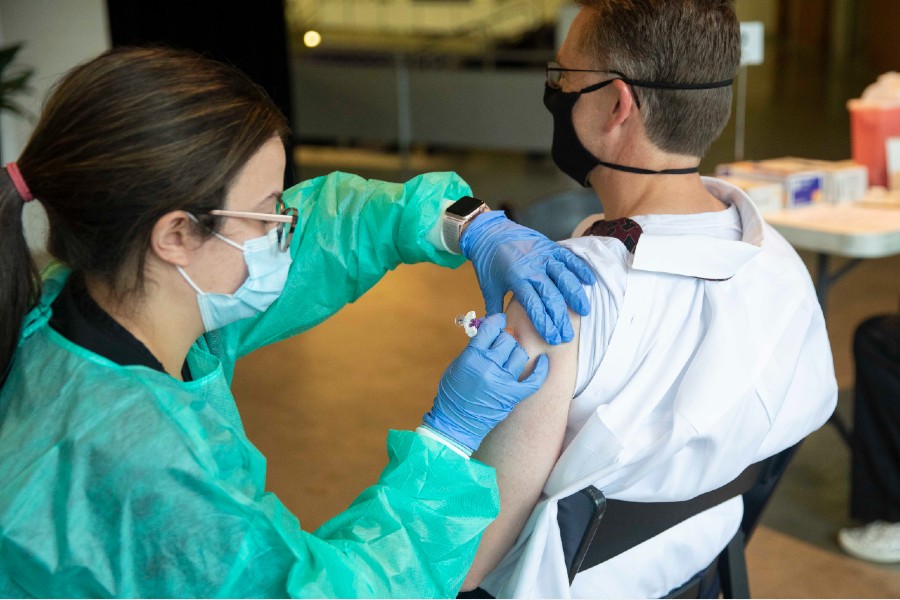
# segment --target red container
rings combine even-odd
[[[900,136],[900,105],[887,107],[862,103],[858,100],[850,100],[847,105],[850,112],[852,157],[855,161],[868,167],[870,186],[888,186],[886,147],[887,139]]]

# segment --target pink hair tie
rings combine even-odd
[[[32,201],[34,198],[19,169],[17,163],[11,162],[6,165],[6,169],[19,195],[25,203]]]

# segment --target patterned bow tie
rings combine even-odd
[[[585,231],[583,236],[595,236],[612,237],[617,239],[623,243],[628,251],[633,254],[642,232],[640,225],[627,217],[610,221],[602,220],[598,220]]]

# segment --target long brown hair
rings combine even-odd
[[[41,118],[17,164],[34,197],[45,207],[50,223],[48,251],[75,272],[103,280],[119,297],[142,292],[144,264],[154,223],[172,210],[186,210],[200,216],[222,206],[230,184],[245,163],[272,136],[287,137],[287,121],[261,88],[234,68],[190,52],[161,48],[121,48],[111,50],[69,72],[59,81],[46,102]],[[22,319],[40,295],[40,282],[22,231],[22,200],[6,172],[0,174],[0,383],[16,349]],[[200,231],[216,231],[220,223],[207,216]]]

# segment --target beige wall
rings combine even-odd
[[[736,0],[735,4],[736,12],[741,22],[756,21],[761,21],[764,23],[767,37],[777,34],[778,30],[778,18],[779,4],[778,0]]]
[[[35,71],[31,82],[32,94],[17,99],[19,103],[36,118],[40,113],[41,106],[48,90],[57,79],[70,68],[111,47],[105,0],[0,0],[0,45],[25,43],[17,58],[17,63],[31,68]],[[4,112],[0,118],[0,129],[3,157],[5,161],[15,160],[26,144],[34,125],[34,120],[20,117]],[[46,218],[38,202],[27,204],[24,216],[26,235],[32,248],[38,252],[42,249],[46,231]]]

